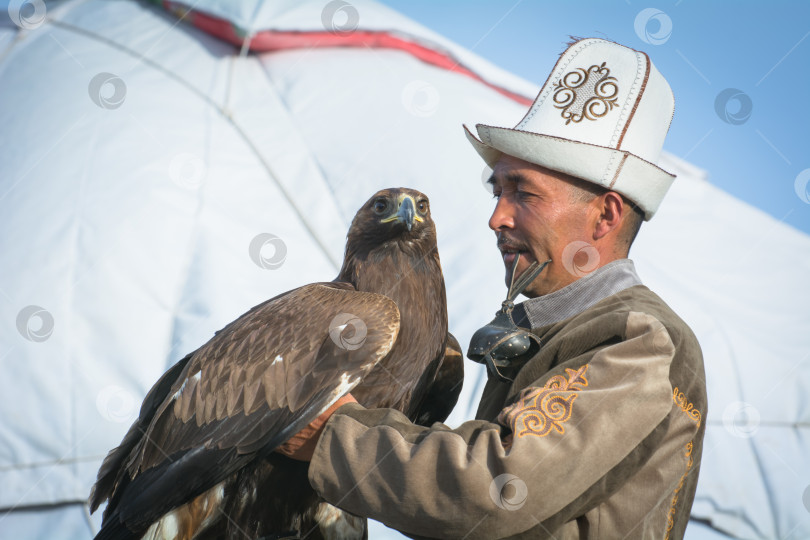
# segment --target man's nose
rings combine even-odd
[[[505,229],[514,229],[514,210],[507,197],[500,197],[497,201],[495,208],[489,220],[489,226],[493,231],[497,231]]]

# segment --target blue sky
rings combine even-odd
[[[570,36],[603,37],[647,52],[660,72],[668,79],[676,97],[675,116],[664,149],[708,171],[710,182],[798,229],[810,234],[810,67],[810,1],[781,2],[670,0],[656,2],[623,0],[541,2],[536,0],[474,0],[438,2],[434,0],[382,0],[387,5],[495,63],[541,86]]]

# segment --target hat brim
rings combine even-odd
[[[477,124],[478,138],[464,125],[464,129],[469,142],[492,169],[503,153],[540,166],[582,179],[620,193],[638,205],[645,212],[645,220],[649,220],[656,212],[660,203],[676,176],[659,167],[628,152],[548,135],[506,128]]]

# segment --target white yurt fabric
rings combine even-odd
[[[70,0],[45,4],[47,14],[38,22],[15,1],[4,3],[0,22],[0,348],[0,538],[91,538],[100,514],[88,517],[85,501],[103,455],[121,440],[148,389],[165,369],[248,308],[287,289],[336,276],[348,224],[356,209],[378,188],[412,186],[430,196],[447,286],[451,329],[465,348],[473,331],[490,320],[504,295],[503,268],[486,221],[493,204],[484,186],[485,165],[464,138],[462,124],[515,125],[527,107],[473,78],[422,62],[405,50],[369,47],[337,48],[312,47],[254,54],[204,33],[157,5],[129,0]],[[632,253],[643,281],[670,303],[694,329],[704,349],[710,401],[703,467],[688,538],[801,538],[810,536],[807,389],[810,385],[810,313],[807,308],[810,238],[710,185],[704,172],[666,153],[658,165],[678,175],[654,219],[644,225]],[[453,58],[486,81],[531,99],[538,90],[377,3],[353,1],[360,30],[396,33]],[[323,32],[326,0],[307,2],[198,0],[193,8],[253,32],[271,29]],[[474,414],[484,368],[469,362],[463,396],[448,423],[456,425]],[[375,525],[371,538],[397,535]]]

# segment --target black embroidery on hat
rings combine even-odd
[[[579,123],[584,119],[595,120],[606,115],[616,105],[619,88],[615,77],[610,76],[610,71],[604,62],[600,65],[593,65],[586,70],[579,68],[566,74],[556,83],[553,98],[556,108],[562,109],[561,115],[566,121],[566,126],[571,122]]]

